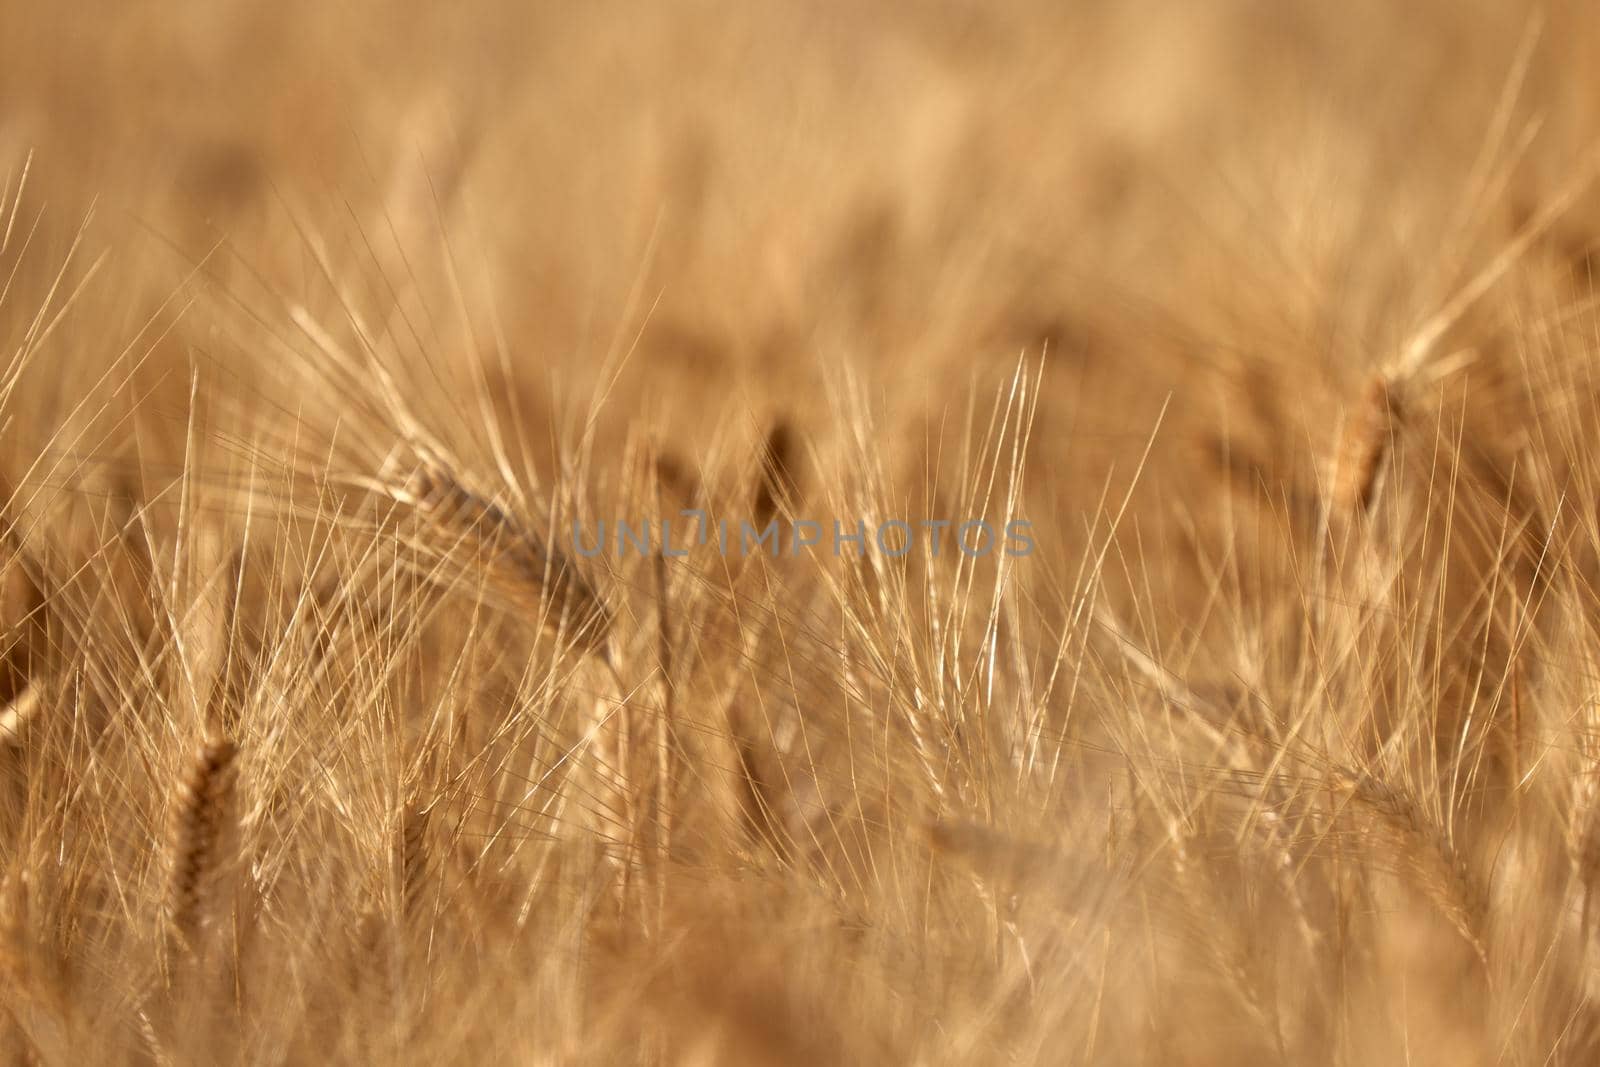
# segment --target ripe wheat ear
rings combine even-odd
[[[210,898],[217,875],[225,866],[233,832],[237,745],[228,738],[214,738],[204,742],[189,768],[178,797],[170,854],[171,863],[170,908],[172,927],[191,949],[199,947],[197,943],[213,902]]]

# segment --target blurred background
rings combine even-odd
[[[445,1055],[546,1040],[531,1028],[457,1045],[474,1020],[532,1017],[575,1045],[591,1025],[627,1054],[652,1058],[635,1033],[768,1018],[785,1001],[805,1045],[872,1046],[1023,1060],[1083,1026],[1086,1061],[1245,1062],[1262,1055],[1281,998],[1301,1062],[1488,1062],[1549,1062],[1573,1029],[1577,1059],[1593,1046],[1591,912],[1566,889],[1574,856],[1594,869],[1592,812],[1595,546],[1595,250],[1600,23],[1588,1],[1167,0],[641,3],[110,2],[0,5],[0,467],[14,556],[42,559],[40,583],[11,570],[41,653],[0,677],[0,697],[100,686],[125,763],[60,726],[44,763],[79,795],[79,759],[115,788],[66,805],[27,778],[40,872],[92,854],[128,810],[166,817],[146,768],[176,759],[183,726],[146,661],[206,648],[155,618],[203,596],[215,679],[258,637],[270,672],[218,700],[241,714],[244,760],[306,730],[270,777],[291,812],[307,792],[337,833],[284,833],[281,867],[307,877],[277,904],[283,957],[256,980],[307,976],[302,999],[353,1052],[399,1019],[344,902],[378,902],[381,821],[412,802],[376,786],[398,724],[464,703],[485,735],[503,714],[564,765],[595,695],[550,674],[470,602],[433,618],[383,575],[404,536],[374,536],[371,574],[263,513],[372,534],[406,478],[391,390],[452,453],[452,484],[498,525],[533,501],[595,517],[649,515],[658,482],[735,519],[765,490],[762,443],[783,426],[806,518],[961,518],[1012,444],[990,428],[997,395],[1033,411],[1023,500],[982,503],[1032,520],[1037,557],[993,574],[994,596],[949,556],[885,594],[873,567],[686,569],[675,597],[702,670],[678,664],[712,799],[684,804],[671,904],[687,916],[657,941],[591,938],[582,869],[545,870],[541,844],[505,842],[515,891],[452,894],[437,946],[453,977],[429,995]],[[945,852],[1032,853],[1144,867],[1132,936],[1102,939],[1094,917],[1135,898],[1117,873],[1085,907],[1047,861],[1049,908],[1024,916],[1047,953],[1000,964],[1016,896],[943,871]],[[780,816],[810,833],[839,797],[856,840],[831,831],[862,893],[744,844],[781,770]],[[1468,915],[1507,913],[1493,972],[1469,924],[1347,890],[1363,863],[1379,876],[1421,857],[1442,870],[1418,881]],[[670,633],[668,583],[638,558],[597,580],[635,647]],[[512,764],[487,759],[483,796],[463,786],[461,826],[532,797]],[[293,643],[313,599],[341,619],[329,689]],[[1365,403],[1367,492],[1329,508],[1332,465]],[[35,882],[59,913],[135,914],[116,867],[97,895]],[[924,720],[981,756],[957,774],[920,749]],[[1517,877],[1505,827],[1524,812],[1545,875]],[[1524,700],[1553,783],[1523,794]],[[950,812],[994,825],[930,840],[916,828]],[[1229,739],[1270,737],[1269,758],[1226,766]],[[1183,705],[1222,709],[1191,736],[1174,730]],[[504,905],[523,940],[504,939],[475,909]],[[326,963],[347,947],[362,992],[347,1012],[345,973]],[[143,828],[118,840],[141,871],[155,836]],[[670,986],[685,959],[704,987],[685,1001]],[[147,953],[108,926],[106,960]],[[1305,871],[1311,921],[1280,888]],[[108,1013],[131,1023],[142,1002],[117,990]],[[751,602],[773,617],[771,642],[740,613]],[[1363,795],[1371,825],[1344,827],[1341,813]],[[1545,617],[1551,557],[1566,581]],[[1513,904],[1478,901],[1475,871]],[[264,1033],[300,1025],[272,1008]]]
[[[56,352],[34,408],[47,437],[119,352],[148,347],[138,387],[171,402],[132,412],[112,441],[139,434],[146,451],[181,443],[192,366],[225,366],[200,392],[246,418],[283,358],[264,337],[292,306],[354,309],[423,379],[443,382],[472,362],[548,461],[602,394],[601,443],[643,427],[699,466],[722,447],[747,454],[772,417],[791,419],[815,450],[828,448],[832,383],[848,376],[871,400],[884,449],[918,472],[929,443],[983,409],[1024,356],[1042,365],[1033,507],[1071,536],[1113,470],[1130,473],[1166,408],[1137,509],[1162,524],[1188,500],[1212,514],[1220,478],[1294,509],[1315,496],[1333,423],[1370,373],[1573,171],[1600,101],[1569,87],[1596,60],[1596,24],[1584,4],[1181,2],[976,3],[930,0],[893,4],[761,3],[384,5],[361,3],[7,5],[0,17],[0,152],[13,188],[29,162],[19,222],[32,243],[12,299],[29,309],[106,258],[51,341]],[[1595,211],[1585,200],[1530,258],[1582,285]],[[454,420],[474,434],[471,406]]]

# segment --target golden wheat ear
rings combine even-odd
[[[591,654],[609,662],[608,645],[613,617],[600,594],[570,559],[493,500],[475,492],[438,461],[423,459],[402,479],[397,463],[387,462],[379,477],[389,496],[414,510],[447,545],[446,555],[466,550],[466,561],[484,568],[488,579],[484,587],[501,606],[536,616],[548,633],[560,632]]]
[[[758,527],[762,527],[785,506],[793,503],[793,499],[798,490],[797,470],[799,458],[799,441],[791,425],[780,417],[772,425],[764,441],[761,456],[760,479],[753,502],[753,515]]]
[[[234,833],[236,768],[238,748],[232,740],[220,737],[205,741],[189,767],[177,800],[171,844],[170,914],[173,927],[189,947],[194,948],[207,919],[218,874],[225,869]]]
[[[62,960],[44,949],[39,939],[43,924],[30,906],[30,875],[24,864],[16,862],[0,882],[0,992],[0,1029],[9,1021],[18,1033],[19,1063],[66,1062],[70,1028],[76,1021],[75,1004],[68,992]]]
[[[1391,450],[1394,437],[1402,426],[1405,414],[1401,381],[1387,371],[1379,370],[1368,382],[1357,408],[1352,412],[1340,445],[1334,477],[1334,506],[1340,514],[1351,516],[1368,513],[1376,499],[1384,464]]]
[[[664,496],[684,508],[691,507],[700,492],[698,474],[681,457],[667,450],[657,442],[653,464],[654,476]]]
[[[0,711],[0,747],[15,746],[22,744],[24,733],[35,717],[40,703],[40,693],[38,683],[30,683]]]
[[[425,912],[429,887],[431,806],[417,795],[406,800],[398,814],[394,845],[396,865],[399,881],[401,915],[408,921],[417,921]]]
[[[28,549],[13,520],[15,492],[10,482],[0,475],[0,700],[5,706],[0,712],[0,746],[19,743],[24,729],[38,710],[41,678],[50,665],[49,580],[35,555]]]

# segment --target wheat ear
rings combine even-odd
[[[788,421],[779,418],[770,428],[762,447],[760,479],[753,502],[753,517],[758,527],[762,527],[790,501],[797,490],[796,468],[798,457],[798,440]]]
[[[1388,372],[1380,370],[1368,382],[1359,405],[1348,422],[1340,448],[1335,475],[1334,502],[1340,513],[1352,516],[1369,512],[1376,498],[1383,466],[1390,450],[1393,438],[1404,418],[1400,382]]]
[[[1415,884],[1449,923],[1465,939],[1481,962],[1487,964],[1485,929],[1487,925],[1489,892],[1443,829],[1411,797],[1370,774],[1335,767],[1333,774],[1336,787],[1389,828],[1401,843],[1416,878]]]
[[[453,544],[469,547],[478,561],[488,566],[494,592],[503,595],[515,608],[533,610],[546,630],[556,631],[564,617],[574,623],[570,631],[587,651],[606,659],[612,619],[603,599],[570,559],[493,500],[474,491],[439,462],[423,459],[404,481],[382,480],[387,493],[425,518],[435,529],[450,536]]]
[[[173,926],[191,947],[204,922],[211,883],[224,864],[234,811],[237,746],[227,738],[215,738],[205,742],[188,769],[177,806],[171,849],[172,872],[170,899]]]

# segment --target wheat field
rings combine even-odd
[[[1600,1064],[1600,418],[1600,14],[1589,3],[1100,0],[392,5],[265,3],[0,6],[0,1056],[18,1064]]]

